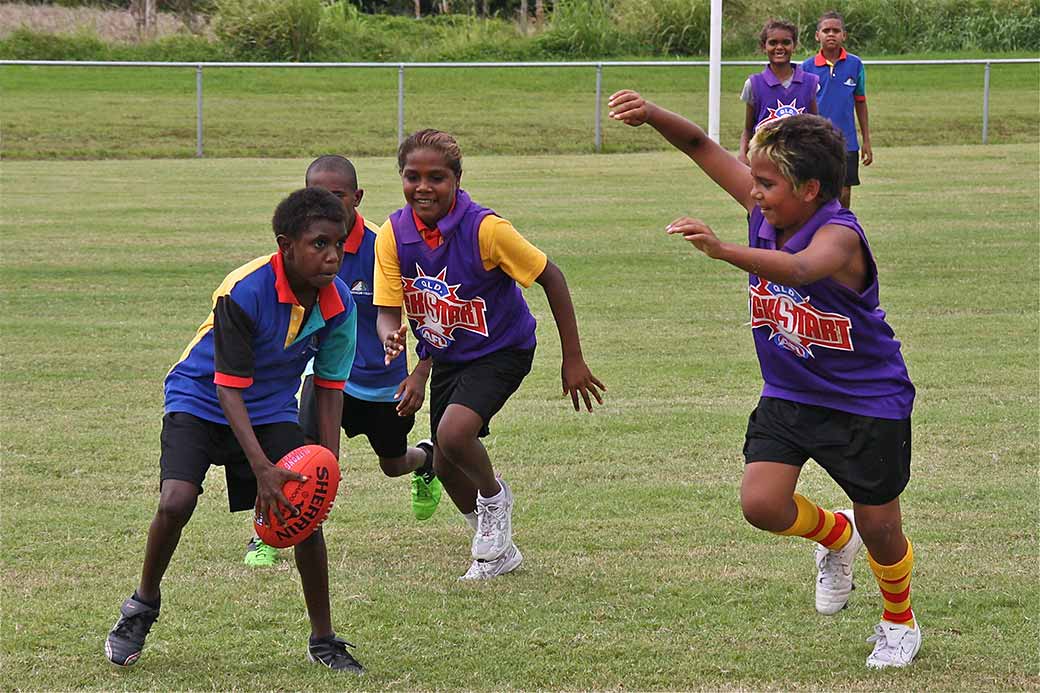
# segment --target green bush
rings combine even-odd
[[[695,55],[708,53],[710,45],[710,0],[617,0],[614,10],[614,17],[620,32],[633,38],[642,53],[654,55]]]
[[[218,0],[214,26],[216,34],[233,52],[244,59],[299,62],[311,60],[320,48],[319,27],[323,13],[321,0]]]
[[[95,35],[84,33],[69,35],[63,35],[34,32],[26,29],[18,29],[10,34],[6,39],[0,40],[0,54],[4,59],[23,60],[110,60],[110,47]]]
[[[547,30],[533,40],[546,55],[561,58],[594,58],[609,57],[632,52],[636,44],[632,37],[623,34],[614,19],[612,0],[557,0],[553,8]]]

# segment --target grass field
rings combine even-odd
[[[194,157],[196,149],[195,69],[71,68],[0,66],[0,121],[3,125],[3,159]],[[348,151],[358,155],[388,156],[397,148],[397,69],[245,69],[211,68],[204,71],[204,150],[208,157],[305,157],[320,151]],[[437,127],[455,133],[472,154],[588,153],[594,150],[595,74],[594,68],[413,69],[406,71],[405,128]],[[939,66],[869,66],[868,73],[870,120],[875,147],[923,144],[976,144],[982,140],[983,67],[979,65]],[[662,140],[648,133],[621,133],[606,123],[606,98],[615,90],[635,87],[669,108],[706,120],[708,69],[695,67],[605,68],[603,75],[604,152],[662,150]],[[1040,139],[1036,115],[1040,89],[1040,64],[997,65],[992,68],[989,132],[990,143],[1037,143]],[[738,95],[751,66],[736,66],[723,69],[721,139],[726,146],[737,147],[745,111]]]
[[[563,268],[573,292],[588,362],[609,387],[607,403],[593,415],[575,414],[559,397],[559,345],[543,294],[536,288],[525,293],[540,323],[536,369],[494,423],[488,449],[516,491],[515,535],[527,559],[518,573],[480,586],[455,581],[468,565],[468,533],[448,502],[424,525],[410,519],[405,481],[383,479],[367,444],[355,439],[343,447],[347,476],[327,530],[335,622],[370,672],[361,680],[339,677],[303,661],[307,622],[289,554],[274,570],[251,570],[241,563],[250,517],[227,514],[222,475],[213,472],[164,583],[164,611],[136,668],[121,672],[104,660],[102,640],[139,574],[147,525],[155,509],[163,377],[207,312],[210,293],[229,270],[272,248],[268,219],[278,199],[301,182],[305,159],[66,162],[3,162],[0,228],[2,493],[0,571],[1,690],[456,690],[611,689],[1034,690],[1040,685],[1037,564],[1038,372],[1038,150],[1029,145],[880,147],[853,200],[880,263],[883,306],[900,338],[917,390],[912,481],[903,498],[906,528],[916,547],[914,604],[925,633],[924,648],[910,670],[876,673],[863,666],[881,603],[862,554],[851,608],[829,618],[812,610],[812,546],[756,531],[742,520],[737,497],[744,426],[761,384],[746,321],[746,277],[662,232],[681,213],[699,214],[731,241],[745,237],[744,214],[676,153],[466,158],[466,182],[475,198],[501,211]],[[378,221],[401,203],[393,162],[386,157],[357,160],[367,193],[361,211]],[[823,505],[844,507],[839,489],[810,464],[799,488]],[[618,146],[631,135],[614,126],[607,138]]]

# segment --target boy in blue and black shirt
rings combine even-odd
[[[256,259],[229,274],[214,293],[211,312],[167,376],[161,441],[159,506],[150,527],[141,578],[136,591],[122,605],[120,617],[105,641],[107,659],[120,666],[134,665],[161,607],[160,583],[203,488],[203,481],[210,465],[224,466],[231,512],[256,508],[284,519],[284,513],[299,514],[282,493],[283,483],[304,478],[272,464],[305,441],[297,421],[296,390],[306,364],[313,358],[317,390],[318,442],[338,456],[343,384],[354,360],[356,309],[349,290],[337,277],[347,236],[342,203],[326,190],[310,188],[294,192],[279,204],[272,220],[279,252]],[[308,657],[333,669],[361,673],[362,668],[331,629],[326,548],[320,528],[294,549],[311,626]]]
[[[864,66],[859,57],[846,51],[844,45],[847,35],[843,17],[837,11],[827,11],[819,18],[815,37],[820,45],[820,50],[814,57],[806,59],[801,65],[804,70],[819,77],[819,85],[816,99],[820,115],[827,118],[843,133],[847,147],[846,178],[838,201],[845,208],[850,208],[851,186],[860,185],[858,170],[860,160],[864,166],[869,166],[873,160],[866,99],[866,82]],[[862,137],[862,142],[857,137],[854,119],[858,119]]]
[[[365,191],[359,187],[356,169],[348,158],[336,155],[323,155],[314,160],[306,170],[305,185],[326,189],[342,201],[348,233],[338,277],[348,286],[357,307],[357,334],[355,359],[343,391],[342,428],[347,437],[366,436],[384,474],[389,477],[410,476],[412,512],[419,521],[432,517],[442,496],[442,485],[433,472],[433,446],[428,439],[409,447],[408,436],[415,422],[415,414],[423,405],[430,361],[420,361],[410,376],[403,358],[387,366],[384,362],[384,347],[376,331],[377,310],[373,303],[374,248],[377,229],[371,227],[357,210]],[[308,365],[300,399],[300,424],[307,439],[317,440],[317,426],[314,376]],[[245,563],[252,566],[271,566],[277,560],[277,550],[254,536],[247,548]]]

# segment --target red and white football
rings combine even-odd
[[[265,544],[278,548],[293,546],[303,541],[313,533],[327,517],[335,499],[341,477],[338,461],[331,451],[321,445],[305,445],[287,453],[277,464],[281,468],[301,474],[308,480],[301,482],[292,479],[283,485],[283,493],[292,505],[299,510],[299,516],[289,516],[287,508],[280,511],[287,520],[283,525],[275,515],[268,516],[256,510],[254,516],[254,524],[257,535]]]

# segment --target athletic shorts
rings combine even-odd
[[[199,494],[203,493],[203,482],[210,465],[223,466],[226,478],[230,512],[254,509],[256,501],[257,482],[247,459],[230,426],[205,420],[185,412],[172,412],[164,415],[161,435],[160,484],[167,479],[186,481],[198,486]],[[297,423],[282,422],[253,426],[256,437],[269,460],[276,462],[289,452],[304,444],[303,432]]]
[[[375,454],[382,458],[396,458],[406,455],[408,447],[407,436],[413,427],[415,419],[414,414],[403,418],[396,413],[397,402],[373,402],[356,398],[344,392],[344,398],[341,427],[349,439],[363,433],[367,437]],[[307,440],[319,441],[317,418],[317,404],[312,376],[306,376],[301,393],[299,421]]]
[[[860,150],[855,150],[847,152],[845,187],[857,186],[861,184],[858,173]]]
[[[778,462],[800,467],[812,457],[845,492],[853,502],[868,505],[883,505],[898,497],[909,481],[911,454],[911,418],[896,420],[857,415],[833,409],[763,396],[750,416],[743,450],[746,463],[758,461]]]
[[[450,404],[460,404],[476,412],[483,419],[483,425],[478,435],[484,437],[490,434],[489,426],[490,420],[504,405],[508,399],[518,388],[531,369],[535,350],[507,349],[494,352],[470,362],[452,363],[433,361],[430,389],[430,418],[432,440],[437,441],[437,428],[444,413]]]

